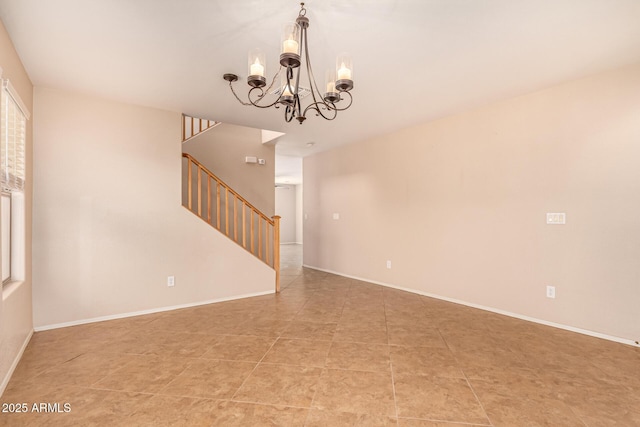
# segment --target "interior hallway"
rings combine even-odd
[[[1,426],[45,425],[210,426],[427,426],[431,427],[494,426],[558,426],[603,427],[640,425],[640,349],[547,327],[380,286],[302,268],[300,246],[283,246],[283,289],[280,295],[269,295],[156,314],[35,333],[1,401],[5,403],[49,403],[70,404],[70,413],[0,413]]]

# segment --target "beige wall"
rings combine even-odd
[[[0,395],[4,389],[11,373],[23,348],[33,329],[32,314],[31,241],[32,196],[33,192],[32,165],[32,124],[35,119],[33,115],[33,87],[27,74],[1,21],[0,22],[0,68],[2,68],[2,78],[9,79],[32,114],[31,120],[27,122],[26,137],[26,171],[25,204],[26,221],[25,230],[25,280],[19,284],[12,284],[2,288],[2,300],[0,304]]]
[[[304,159],[304,205],[308,218],[304,226],[304,264],[439,296],[629,340],[640,340],[638,305],[640,291],[640,64],[559,86],[309,157]],[[567,212],[567,225],[545,225],[545,212]],[[553,300],[545,297],[546,285],[556,285],[557,298]],[[340,213],[340,220],[332,220],[332,213]],[[386,269],[386,260],[392,260],[392,269]]]
[[[35,170],[33,262],[34,303],[34,321],[37,328],[64,323],[270,291],[274,289],[275,272],[181,206],[181,165],[180,114],[125,104],[58,90],[37,88],[35,92],[34,160]],[[168,275],[175,275],[175,287],[166,287]]]
[[[303,184],[299,184],[294,187],[296,187],[296,243],[301,244],[303,243],[303,190]]]
[[[190,154],[257,208],[270,217],[274,215],[275,203],[275,146],[268,144],[262,144],[262,130],[223,123],[183,144],[183,152]],[[266,165],[248,164],[244,161],[248,155],[266,160]]]

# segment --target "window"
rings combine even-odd
[[[29,117],[29,112],[8,79],[1,79],[2,70],[0,69],[0,170],[1,200],[0,235],[2,244],[1,249],[2,260],[1,267],[3,284],[13,281],[22,280],[24,276],[25,212],[24,211],[25,157],[26,131],[26,122]]]

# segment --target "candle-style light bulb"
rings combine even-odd
[[[338,55],[336,62],[336,76],[337,74],[336,86],[335,86],[337,90],[342,92],[346,91],[350,91],[353,87],[353,64],[350,55],[345,53]]]
[[[298,50],[299,46],[298,42],[292,38],[289,38],[283,42],[283,53],[289,53],[298,54]]]
[[[264,66],[260,64],[260,62],[258,58],[256,58],[254,63],[251,65],[250,70],[250,74],[252,75],[259,76],[263,76],[264,78]]]
[[[262,87],[266,85],[265,73],[266,63],[265,58],[265,54],[261,50],[256,48],[249,51],[248,58],[248,77],[247,81],[250,86],[255,87]]]
[[[351,80],[351,71],[350,69],[346,67],[344,62],[342,62],[341,66],[338,70],[338,79],[340,80],[344,79],[349,80]]]

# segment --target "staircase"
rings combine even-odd
[[[186,163],[187,189],[186,208],[275,270],[276,275],[275,292],[280,292],[280,247],[279,216],[268,217],[245,199],[193,157],[184,152],[182,156]]]

